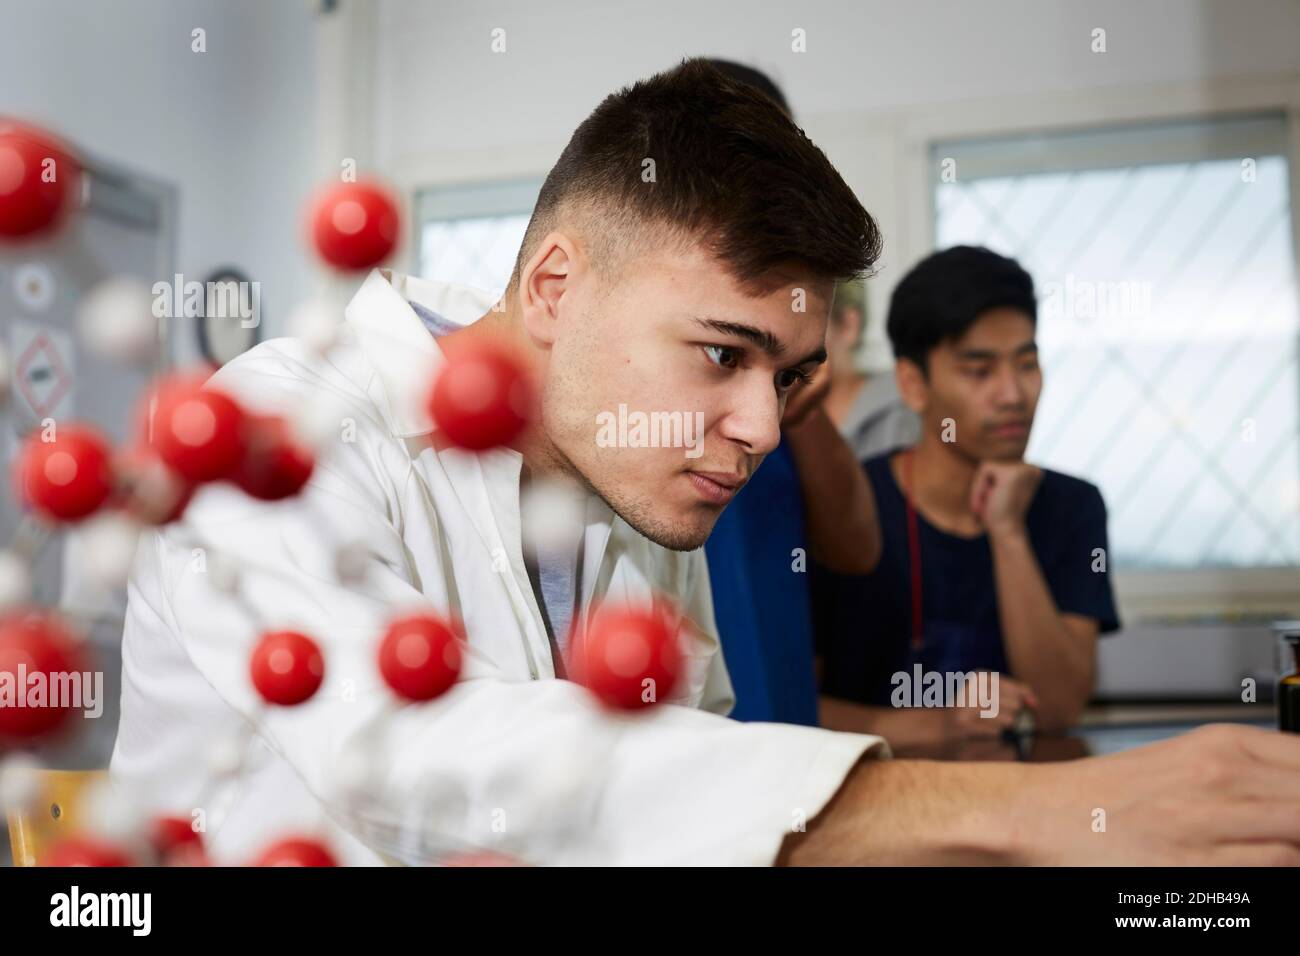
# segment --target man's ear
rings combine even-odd
[[[534,254],[521,271],[519,286],[519,301],[524,328],[538,344],[551,345],[556,339],[561,302],[578,263],[579,252],[573,241],[562,232],[551,232],[544,237]]]
[[[929,387],[925,372],[918,364],[907,358],[896,359],[895,374],[897,389],[902,400],[910,409],[918,414],[922,414],[929,403]]]

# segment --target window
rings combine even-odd
[[[1285,119],[1279,114],[1013,138],[936,143],[932,148],[936,245],[981,244],[1018,259],[1034,276],[1040,297],[1039,342],[1046,381],[1028,454],[1033,461],[1098,483],[1108,501],[1112,558],[1120,568],[1143,570],[1290,567],[1300,564],[1300,378],[1297,374],[1297,305]]]
[[[426,279],[459,283],[497,292],[505,290],[542,182],[526,181],[439,187],[421,191],[417,197],[419,274]]]

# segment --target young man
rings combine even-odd
[[[1058,767],[946,766],[885,760],[881,737],[727,720],[730,692],[713,627],[702,546],[725,503],[776,445],[788,394],[820,361],[834,280],[867,268],[876,251],[876,227],[827,160],[769,99],[694,60],[609,96],[577,130],[544,185],[502,310],[471,290],[372,273],[348,309],[346,342],[319,366],[296,341],[269,340],[223,368],[212,380],[255,406],[342,400],[348,427],[294,506],[257,504],[224,487],[204,489],[179,524],[142,543],[129,592],[122,721],[112,769],[172,813],[203,809],[214,856],[237,861],[287,830],[320,829],[348,862],[425,862],[447,847],[484,846],[538,863],[692,863],[1009,861],[1266,862],[1300,858],[1300,747],[1273,734],[1218,729],[1140,751]],[[691,667],[679,693],[636,718],[604,714],[582,686],[555,678],[555,653],[524,564],[519,495],[522,470],[581,487],[589,505],[579,568],[580,616],[595,602],[669,594],[695,622],[682,646]],[[445,446],[416,403],[430,366],[485,341],[517,349],[541,391],[541,417],[515,446],[475,456]],[[429,705],[397,706],[375,672],[376,641],[389,616],[414,604],[462,616],[467,632],[463,680]],[[306,704],[264,708],[249,685],[246,654],[258,630],[289,625],[309,630],[324,647],[324,685]],[[623,404],[634,410],[695,410],[705,415],[702,455],[687,458],[681,448],[604,448],[596,417]],[[249,726],[239,775],[214,772],[203,754]],[[206,546],[238,574],[234,597],[199,566]],[[365,561],[342,576],[333,556],[342,542],[361,546]],[[1110,835],[1092,833],[1090,807],[1111,808]]]
[[[924,421],[919,442],[866,460],[882,529],[882,561],[872,574],[857,580],[839,579],[824,606],[823,682],[826,726],[881,733],[895,743],[1001,731],[1024,705],[1035,711],[1040,727],[1058,730],[1074,724],[1093,690],[1095,638],[1119,628],[1108,575],[1106,508],[1097,489],[1086,482],[1028,464],[1023,459],[1043,382],[1035,342],[1036,303],[1032,279],[1017,263],[983,248],[955,247],[927,257],[900,281],[892,298],[888,322],[902,398]],[[923,673],[998,672],[1000,701],[997,717],[979,717],[977,708],[949,710],[889,706],[902,685],[893,675],[914,676],[917,664]]]

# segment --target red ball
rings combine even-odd
[[[192,822],[189,818],[177,816],[161,816],[154,819],[150,834],[150,842],[159,860],[165,863],[182,862],[197,862],[203,859],[203,841],[201,836],[193,827]]]
[[[165,464],[151,446],[137,444],[119,454],[114,464],[117,483],[112,502],[114,506],[127,511],[131,516],[145,524],[160,525],[179,520],[197,488],[194,483],[184,480]]]
[[[521,367],[507,355],[499,350],[481,346],[451,354],[436,376],[428,401],[429,412],[438,429],[453,445],[472,451],[480,451],[509,444],[519,435],[532,416],[534,392]]]
[[[265,849],[257,858],[254,865],[260,867],[337,867],[338,863],[328,847],[322,842],[316,839],[301,837],[289,837],[277,841]]]
[[[91,514],[107,501],[113,489],[112,453],[109,443],[94,429],[86,425],[70,424],[56,427],[54,441],[42,441],[40,431],[34,431],[26,439],[19,454],[16,471],[20,498],[30,503],[37,513],[51,521],[76,521]]]
[[[14,610],[0,618],[0,671],[9,674],[23,706],[0,706],[0,739],[30,740],[48,735],[61,728],[74,712],[77,701],[53,694],[56,688],[69,685],[63,675],[84,674],[89,668],[80,642],[58,615],[43,609]],[[37,680],[44,685],[45,693],[42,700],[31,696],[38,684],[33,682],[35,675],[44,675]]]
[[[296,631],[283,630],[264,634],[252,654],[250,668],[252,680],[256,689],[267,702],[284,706],[296,705],[309,699],[320,687],[324,674],[324,660],[318,645],[310,638]]]
[[[153,447],[163,462],[185,480],[197,483],[230,478],[241,464],[246,446],[247,415],[231,397],[216,389],[202,387],[197,375],[178,375],[161,382],[156,390],[157,402],[153,420]]]
[[[47,132],[16,122],[0,119],[0,239],[12,240],[33,238],[55,230],[78,200],[81,172],[79,164],[70,151]]]
[[[311,237],[317,252],[327,263],[341,270],[353,271],[369,269],[386,259],[395,248],[399,234],[399,214],[397,205],[386,190],[375,183],[374,182],[341,183],[327,188],[318,195],[312,205],[310,217]]]
[[[606,605],[592,614],[585,635],[577,632],[570,639],[569,677],[588,688],[608,707],[623,710],[637,710],[670,696],[683,670],[683,657],[679,642],[679,628],[671,621],[668,612],[642,607]]]
[[[442,695],[455,683],[461,670],[462,656],[457,633],[446,621],[429,614],[418,613],[392,620],[379,647],[379,667],[384,680],[400,696],[411,701],[427,701]]]
[[[59,840],[40,858],[39,865],[43,867],[128,867],[132,865],[131,857],[125,849],[111,842],[102,839],[86,836],[74,836]]]
[[[258,499],[270,501],[280,500],[297,494],[310,478],[314,469],[314,458],[310,451],[294,439],[286,421],[278,416],[250,415],[248,419],[247,444],[243,458],[234,476],[235,483],[247,494]]]

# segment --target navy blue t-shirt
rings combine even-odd
[[[808,573],[805,564],[796,562],[794,549],[806,549],[802,491],[793,456],[783,441],[763,462],[717,520],[706,546],[715,614],[724,657],[738,702],[730,716],[741,721],[770,721],[816,726],[818,717]]]
[[[920,663],[925,671],[954,672],[991,669],[1015,677],[1008,663],[999,622],[992,552],[986,535],[966,539],[938,530],[917,514],[921,561],[923,643],[918,653],[911,650],[912,579],[905,500],[890,468],[891,452],[863,462],[876,499],[883,539],[882,557],[874,573],[864,576],[842,576],[816,566],[811,578],[817,650],[823,657],[823,694],[876,706],[889,706],[893,675]],[[1120,628],[1110,583],[1105,506],[1099,490],[1091,483],[1046,469],[1025,517],[1031,546],[1059,611],[1094,618],[1103,634]]]

